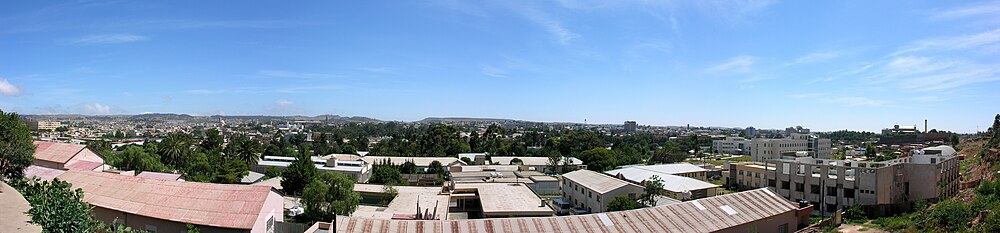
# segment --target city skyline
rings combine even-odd
[[[0,109],[27,114],[140,114],[146,112],[204,115],[322,115],[362,116],[383,120],[415,121],[428,117],[485,117],[533,121],[617,124],[633,119],[641,125],[748,127],[775,129],[799,125],[819,131],[847,129],[877,132],[895,124],[921,126],[926,118],[931,128],[966,133],[987,129],[999,99],[1000,61],[1000,16],[1000,2],[909,2],[905,3],[752,1],[714,2],[586,2],[428,1],[390,4],[313,2],[300,5],[185,2],[149,3],[86,1],[62,3],[6,3],[0,11],[0,52]]]

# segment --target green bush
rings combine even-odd
[[[872,222],[876,225],[887,231],[901,231],[909,229],[909,231],[915,231],[915,223],[909,218],[905,216],[893,216],[891,217],[884,217],[876,219]]]
[[[102,225],[91,216],[92,206],[81,200],[85,193],[80,189],[71,189],[72,184],[57,179],[51,182],[42,181],[36,178],[31,180],[23,179],[14,180],[10,185],[21,193],[30,204],[32,208],[27,212],[31,217],[31,222],[40,225],[45,232],[92,232]]]

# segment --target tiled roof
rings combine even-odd
[[[350,232],[493,232],[608,232],[612,233],[651,232],[714,232],[798,210],[798,206],[766,189],[766,188],[754,190],[674,204],[634,210],[584,215],[552,217],[480,219],[470,220],[385,220],[337,216],[337,232],[343,233]]]
[[[579,170],[571,172],[562,175],[564,179],[572,181],[593,191],[599,193],[606,193],[625,186],[635,186],[641,189],[642,187],[611,176],[588,170]]]
[[[82,188],[85,193],[84,200],[92,205],[117,211],[170,221],[225,228],[244,229],[252,228],[271,190],[270,186],[231,185],[160,180],[107,173],[70,170],[56,178],[72,183],[74,188]]]
[[[33,143],[36,147],[34,155],[35,159],[63,164],[67,162],[81,151],[87,147],[84,145],[63,143],[43,141],[34,141]]]

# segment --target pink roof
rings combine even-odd
[[[91,171],[103,165],[105,163],[83,160],[77,160],[69,163],[64,166],[66,169],[73,170],[80,170]]]
[[[87,147],[84,145],[75,144],[41,141],[34,141],[33,144],[37,147],[33,156],[37,159],[47,161],[63,164],[67,162],[81,151]]]
[[[57,178],[71,182],[74,188],[82,188],[85,193],[84,200],[92,205],[112,210],[170,221],[200,225],[239,229],[252,229],[272,189],[268,186],[232,185],[160,180],[98,172],[69,170]]]
[[[45,180],[51,181],[51,180],[65,172],[64,170],[49,168],[35,165],[31,165],[24,170],[24,177],[36,177],[40,179]]]
[[[142,172],[136,177],[142,177],[151,179],[164,180],[174,181],[178,180],[181,176],[181,174],[164,173],[156,172]]]

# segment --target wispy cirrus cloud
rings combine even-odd
[[[707,69],[706,68],[706,72],[715,74],[722,73],[734,72],[743,73],[750,72],[757,58],[752,56],[747,56],[739,56],[733,57],[723,62],[723,63],[712,66]]]
[[[834,59],[845,55],[841,52],[827,51],[821,51],[819,52],[815,52],[804,55],[799,57],[792,61],[786,63],[785,66],[789,66],[803,64],[813,63],[826,61]]]
[[[940,11],[935,13],[929,18],[939,20],[955,19],[973,17],[981,16],[994,17],[1000,17],[996,12],[1000,12],[1000,1],[991,1],[987,2],[981,2],[966,6]]]
[[[320,73],[296,72],[281,70],[262,70],[257,73],[264,76],[279,78],[287,78],[310,79],[316,79],[335,78],[342,77],[339,75]]]
[[[508,78],[506,71],[489,65],[483,65],[480,70],[481,74],[491,77],[496,78]]]
[[[386,74],[395,74],[397,69],[396,68],[388,67],[362,67],[358,69],[365,71],[373,73]]]
[[[954,50],[978,48],[985,46],[996,45],[1000,42],[1000,29],[996,29],[972,34],[950,37],[928,39],[916,41],[904,46],[891,55],[900,55],[927,50]]]
[[[67,40],[70,44],[85,45],[108,44],[115,44],[136,42],[148,40],[148,38],[144,36],[132,34],[92,34]]]

